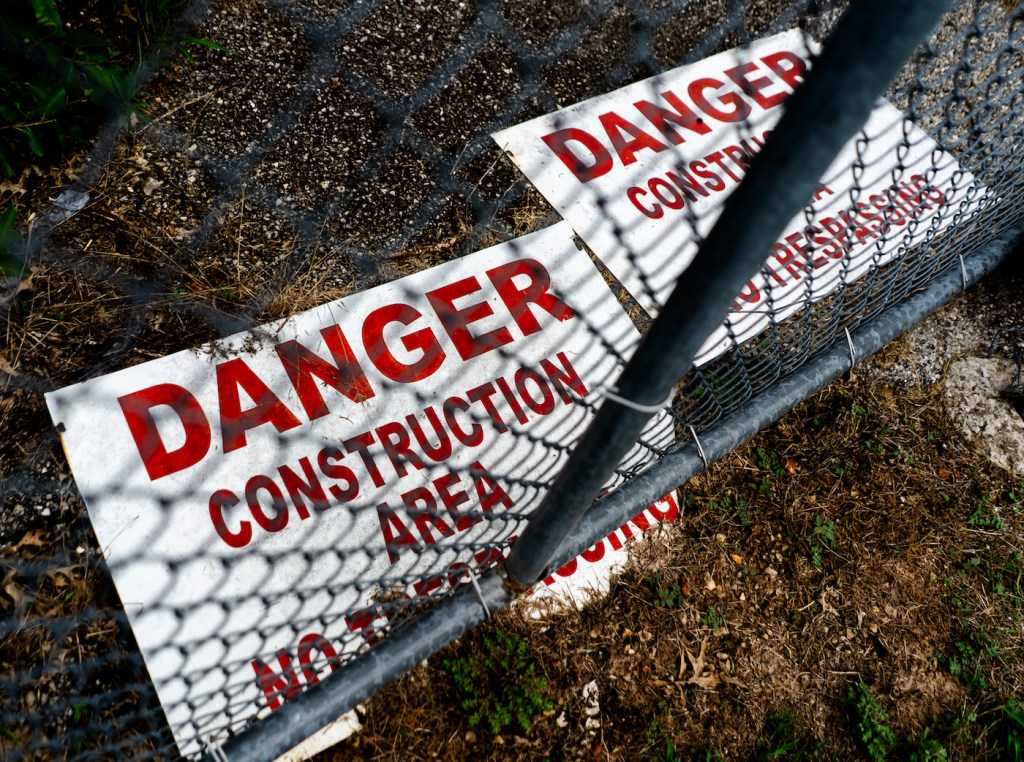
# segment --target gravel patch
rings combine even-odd
[[[386,0],[375,12],[339,43],[339,50],[344,61],[371,77],[384,92],[395,99],[407,96],[415,90],[437,69],[448,62],[458,49],[468,28],[478,15],[474,5],[464,0],[445,0],[441,2],[406,2],[402,0]]]
[[[287,21],[284,16],[265,4],[245,0],[237,3],[225,3],[213,12],[200,32],[201,39],[220,46],[222,50],[194,44],[188,46],[188,56],[174,65],[170,73],[162,77],[154,88],[154,103],[151,116],[157,121],[172,124],[195,140],[217,147],[225,160],[245,151],[270,128],[283,103],[298,91],[310,62],[310,50],[300,27]]]
[[[1024,285],[1024,275],[1013,271],[1014,254],[1009,261],[996,273],[911,328],[887,349],[865,360],[858,370],[883,379],[896,388],[908,388],[920,385],[933,386],[942,380],[946,367],[951,361],[962,356],[979,356],[985,354],[999,328],[1024,322],[1024,304],[1019,297]]]
[[[353,184],[364,176],[371,161],[379,161],[382,148],[386,145],[386,122],[376,109],[337,77],[321,82],[326,86],[318,92],[311,105],[298,119],[295,126],[253,171],[253,178],[277,192],[282,204],[295,205],[309,212],[316,212],[327,201],[346,194]]]
[[[954,413],[954,420],[965,437],[974,442],[992,462],[1024,479],[1024,420],[1001,394],[1013,380],[1016,371],[1015,364],[1004,360],[969,357],[953,361],[947,370],[943,386],[943,390]]]

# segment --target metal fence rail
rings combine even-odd
[[[73,214],[57,205],[22,236],[23,279],[9,281],[1,305],[6,337],[0,346],[3,616],[0,626],[0,749],[13,758],[218,756],[272,759],[513,600],[518,591],[585,549],[969,285],[1011,252],[1024,225],[1018,143],[1024,132],[1024,11],[1007,3],[862,3],[844,19],[844,4],[815,2],[667,3],[356,3],[305,0],[192,7],[197,32],[231,51],[204,48],[151,82],[160,104],[114,142],[107,135],[75,190],[85,207]],[[651,215],[678,214],[646,250],[625,249],[620,259],[592,244],[605,280],[553,210],[489,136],[526,119],[798,26],[811,68],[777,124],[736,123],[735,144],[765,146],[715,177],[737,180],[723,211],[652,181],[638,192]],[[853,139],[850,162],[829,168],[832,156],[860,126],[886,84],[885,97],[906,116]],[[636,232],[584,181],[570,200],[597,204],[621,244]],[[819,181],[847,214],[824,228]],[[682,267],[650,254],[663,246],[695,261],[665,300]],[[619,124],[617,151],[639,155],[645,139]],[[184,444],[151,412],[161,405],[178,410]],[[802,208],[804,248],[783,237]],[[73,478],[42,396],[48,400],[76,473]],[[750,77],[732,98],[760,105]],[[289,315],[322,305],[312,328]],[[183,453],[196,435],[207,443],[197,459]],[[658,143],[683,122],[661,122]],[[756,310],[742,300],[759,284]],[[750,65],[741,47],[729,65]]]

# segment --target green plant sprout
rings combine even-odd
[[[514,725],[525,731],[530,729],[534,715],[553,709],[554,704],[544,695],[548,682],[537,673],[537,666],[530,656],[528,645],[522,638],[499,631],[483,638],[483,657],[463,657],[444,661],[443,665],[461,696],[460,707],[468,713],[470,726],[484,725],[494,734],[500,733],[507,727]]]

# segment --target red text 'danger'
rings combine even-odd
[[[215,365],[216,405],[203,405],[192,391],[178,384],[160,383],[117,398],[150,480],[154,480],[196,465],[208,454],[218,431],[224,454],[246,447],[249,431],[269,424],[280,434],[327,415],[332,409],[323,392],[333,390],[333,405],[365,402],[378,393],[367,372],[368,365],[388,383],[415,384],[431,377],[447,361],[463,363],[541,331],[541,319],[568,320],[576,315],[570,307],[552,292],[550,275],[543,265],[533,259],[522,259],[487,270],[486,279],[470,276],[425,292],[426,310],[403,302],[382,305],[365,315],[357,326],[330,325],[320,330],[321,353],[293,340],[280,343],[274,349],[279,364],[272,370],[274,378],[263,378],[240,356]],[[293,389],[299,405],[288,406],[274,389]],[[497,315],[487,297],[495,292],[503,313]]]

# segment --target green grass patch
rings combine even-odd
[[[907,759],[911,762],[947,762],[949,758],[949,752],[939,739],[934,736],[930,728],[925,728],[919,737],[914,740],[907,751]]]
[[[656,605],[663,608],[675,608],[685,604],[685,595],[680,581],[672,582],[665,581],[660,573],[655,572],[645,575],[644,584],[650,593]]]
[[[708,606],[705,613],[700,616],[700,623],[702,627],[708,628],[716,631],[722,628],[725,624],[724,617],[712,606]]]
[[[856,739],[870,758],[879,762],[887,758],[895,745],[896,741],[896,734],[891,726],[889,717],[865,683],[860,682],[849,689],[846,699],[847,707],[856,732]]]
[[[494,734],[498,734],[508,727],[515,726],[524,731],[530,729],[534,715],[553,709],[554,705],[546,696],[547,680],[538,673],[537,665],[531,657],[528,645],[522,638],[499,631],[492,635],[485,635],[483,641],[483,654],[478,657],[464,657],[444,661],[443,666],[461,696],[460,706],[469,716],[469,724],[473,726],[484,725]]]
[[[1002,750],[1006,759],[1015,762],[1024,762],[1024,703],[1018,700],[1012,700],[1001,709],[1001,716],[992,731],[992,740],[995,747]]]
[[[827,550],[836,551],[840,548],[836,537],[837,529],[834,520],[826,520],[819,514],[815,519],[815,525],[812,530],[809,545],[810,560],[815,567],[819,568],[823,565],[824,555]]]
[[[784,707],[768,716],[762,736],[756,745],[754,759],[758,762],[768,762],[772,760],[784,760],[791,762],[820,758],[821,754],[821,744],[810,732],[792,713],[788,708]]]
[[[140,110],[138,65],[146,50],[162,39],[176,13],[185,6],[187,0],[98,0],[85,6],[60,0],[5,0],[0,18],[0,180],[19,181],[30,166],[52,167],[62,162],[69,151],[92,140],[108,113],[129,113]],[[0,268],[6,276],[15,275],[16,264],[8,252],[16,222],[15,206],[9,206],[0,213]],[[204,40],[187,40],[207,45]]]
[[[968,691],[982,691],[989,687],[986,671],[988,663],[999,656],[1001,649],[998,643],[990,637],[985,627],[983,626],[976,629],[968,629],[955,641],[952,655],[941,657],[951,675],[959,678]]]

